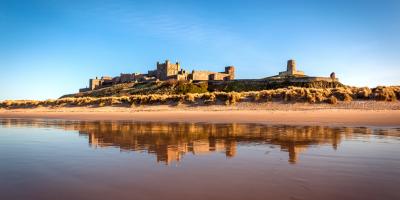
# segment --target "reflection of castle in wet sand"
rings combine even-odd
[[[55,127],[70,130],[78,130],[81,135],[88,136],[89,142],[93,147],[101,147],[114,146],[127,151],[145,151],[151,154],[155,154],[158,162],[170,163],[174,161],[180,161],[185,154],[190,153],[197,155],[206,154],[216,152],[225,153],[226,157],[235,157],[238,144],[254,143],[259,144],[269,144],[280,147],[282,151],[287,151],[289,154],[289,163],[297,163],[299,154],[311,146],[318,145],[330,145],[336,150],[342,139],[354,137],[358,134],[377,134],[384,135],[399,134],[399,130],[393,129],[347,128],[335,128],[315,126],[305,126],[301,127],[293,126],[271,126],[256,124],[204,124],[182,123],[143,123],[121,122],[83,122],[61,121],[31,121],[12,119],[1,119],[0,125],[3,126]]]
[[[193,123],[191,128],[187,127],[183,130],[178,127],[173,128],[166,126],[168,124],[151,124],[147,123],[125,129],[117,126],[106,131],[90,131],[80,130],[80,134],[84,135],[88,135],[90,144],[94,147],[98,147],[117,146],[123,150],[134,151],[146,151],[151,154],[155,154],[158,162],[164,162],[168,164],[174,161],[180,161],[183,156],[188,153],[191,153],[195,155],[202,155],[217,152],[225,153],[226,157],[235,157],[237,144],[236,140],[216,137],[207,137],[206,135],[200,136],[196,130],[196,128]],[[116,133],[112,131],[114,130],[118,132],[124,129],[126,132]],[[104,130],[105,126],[102,126],[103,128],[97,130]],[[180,125],[184,124],[174,124],[173,126]],[[123,136],[127,133],[127,137]],[[193,131],[186,132],[186,131],[191,130]]]
[[[227,157],[231,157],[235,156],[236,150],[236,141],[232,141],[212,140],[214,141],[206,140],[199,140],[190,142],[171,145],[161,143],[151,144],[137,144],[136,142],[132,143],[129,147],[119,146],[122,150],[142,151],[146,150],[150,153],[156,154],[158,162],[164,162],[168,164],[174,161],[180,161],[183,155],[190,152],[195,155],[199,155],[206,154],[214,152],[225,152]],[[117,144],[107,143],[109,142],[104,142],[103,138],[97,138],[96,134],[89,133],[89,142],[93,147],[97,147],[118,146]],[[79,132],[82,134],[87,134],[83,132]]]
[[[92,130],[87,130],[82,127],[79,129],[81,134],[87,134],[89,137],[89,143],[95,147],[118,146],[123,150],[142,151],[146,151],[152,154],[156,154],[158,162],[162,161],[168,164],[173,161],[180,161],[183,155],[187,153],[191,153],[195,155],[205,154],[213,152],[223,152],[228,158],[236,155],[237,147],[239,143],[243,144],[247,143],[270,144],[279,146],[281,150],[289,153],[289,163],[296,163],[298,159],[298,155],[312,145],[317,145],[330,144],[335,150],[343,137],[351,137],[354,132],[359,133],[371,133],[371,130],[366,128],[334,128],[314,126],[310,127],[280,126],[270,126],[251,124],[186,124],[146,123],[124,124],[110,124],[98,123],[98,129]]]

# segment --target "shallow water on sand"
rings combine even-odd
[[[0,199],[231,199],[400,199],[400,128],[298,126],[247,124],[160,123],[133,122],[38,120],[0,119]]]

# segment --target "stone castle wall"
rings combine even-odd
[[[136,75],[135,73],[131,74],[122,74],[121,72],[119,80],[120,83],[125,83],[135,81],[135,75]]]
[[[191,75],[189,79],[192,80],[198,81],[199,80],[209,80],[209,76],[214,72],[206,71],[192,71]]]
[[[223,72],[219,72],[203,71],[193,70],[191,74],[189,79],[192,80],[196,81],[203,80],[220,80],[218,81],[227,80],[234,80],[234,67],[232,66],[227,66],[229,67],[225,67],[225,71]]]
[[[214,73],[209,75],[209,80],[217,80],[221,81],[222,80],[226,80],[228,76],[229,78],[230,76],[229,74],[221,73]]]

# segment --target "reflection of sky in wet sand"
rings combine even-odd
[[[338,149],[342,140],[347,139],[353,139],[362,136],[363,140],[371,135],[378,136],[398,136],[400,133],[400,129],[381,129],[361,127],[332,127],[310,126],[271,126],[256,124],[213,124],[191,123],[151,123],[108,122],[104,121],[94,122],[61,121],[53,120],[47,121],[35,120],[26,120],[6,119],[1,121],[2,127],[18,126],[27,127],[48,127],[79,131],[80,135],[88,137],[89,143],[92,147],[117,147],[124,151],[137,151],[155,155],[158,162],[169,164],[176,161],[181,161],[184,155],[190,153],[194,155],[201,155],[213,153],[224,153],[227,158],[235,157],[237,153],[239,145],[269,145],[280,148],[283,152],[288,152],[288,162],[294,164],[299,161],[299,155],[309,148],[320,146],[331,146],[334,150]]]

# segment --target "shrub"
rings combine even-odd
[[[196,93],[204,93],[208,92],[208,84],[207,82],[203,82],[196,84],[189,82],[190,83],[183,82],[179,82],[176,88],[176,92],[179,94]]]
[[[207,93],[203,94],[202,98],[204,103],[206,104],[210,104],[215,103],[216,99],[216,95],[213,93]]]
[[[229,96],[229,103],[231,104],[235,104],[240,101],[241,97],[241,93],[234,92],[230,92],[232,93],[229,93],[228,98]]]
[[[316,99],[315,94],[309,94],[308,93],[307,98],[308,103],[316,103]]]
[[[229,101],[229,97],[228,93],[224,92],[216,92],[214,93],[215,95],[216,100],[224,102],[227,101]]]
[[[368,99],[372,92],[371,89],[364,87],[362,88],[355,88],[353,92],[354,93],[355,93],[356,98],[359,99]]]
[[[195,103],[196,101],[196,95],[192,93],[188,93],[187,95],[186,93],[185,100],[189,103]]]
[[[252,92],[250,95],[252,101],[256,102],[260,101],[262,96],[261,97],[262,93],[258,92]]]
[[[348,90],[345,88],[334,88],[336,89],[332,89],[332,95],[334,95],[338,100],[345,101],[352,101],[353,98],[352,98],[350,94],[354,94],[350,91],[352,90]]]
[[[334,96],[332,96],[328,98],[327,101],[329,104],[337,104],[338,103],[338,99]]]
[[[378,86],[378,87],[373,89],[372,91],[372,95],[371,95],[373,99],[380,101],[396,101],[397,99],[395,91],[397,89],[394,87],[390,87]]]
[[[267,101],[265,102],[269,101],[272,101],[272,92],[269,90],[263,90],[265,91],[256,92],[260,94],[260,100]]]

